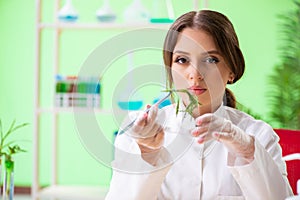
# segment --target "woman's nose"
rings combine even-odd
[[[188,76],[190,77],[187,77],[191,80],[202,80],[204,78],[200,71],[196,68],[195,67],[191,67],[190,71],[189,69],[189,74]]]

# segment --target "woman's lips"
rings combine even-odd
[[[204,93],[206,90],[206,89],[198,87],[193,87],[195,86],[188,88],[188,90],[192,93],[196,95],[200,95]]]

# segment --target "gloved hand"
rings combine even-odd
[[[136,139],[137,144],[138,144],[141,151],[141,155],[144,160],[151,164],[155,166],[157,163],[164,140],[164,131],[161,125],[157,123],[158,106],[156,105],[151,106],[153,107],[148,106],[147,108],[151,108],[150,109],[148,113],[144,112],[140,112],[138,115],[137,119],[132,127],[129,129],[127,134]]]
[[[164,133],[163,129],[161,125],[157,123],[158,106],[156,105],[151,106],[153,107],[148,106],[147,108],[151,108],[150,109],[148,113],[144,112],[139,112],[137,118],[137,119],[134,124],[127,132],[128,135],[136,139],[136,141],[140,147],[142,153],[147,153],[155,151],[160,149],[162,146],[164,139]]]
[[[196,118],[196,128],[192,131],[192,135],[198,138],[198,143],[202,143],[211,139],[214,139],[224,144],[227,148],[230,153],[237,157],[243,157],[246,161],[251,162],[254,158],[254,153],[255,149],[254,142],[254,137],[247,134],[242,130],[236,126],[230,121],[226,119],[219,117],[212,113],[208,113],[203,115]]]

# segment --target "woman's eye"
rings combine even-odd
[[[219,62],[219,59],[215,57],[208,57],[204,59],[203,62],[211,64],[215,64]]]
[[[179,57],[175,59],[175,62],[180,64],[184,64],[188,62],[188,60],[187,59],[182,57]]]

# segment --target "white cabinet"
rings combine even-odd
[[[56,108],[52,102],[51,106],[41,106],[41,86],[45,80],[41,78],[41,73],[43,66],[41,65],[42,53],[43,49],[41,44],[43,31],[51,30],[51,35],[53,32],[53,52],[51,56],[52,62],[52,73],[50,76],[54,77],[55,75],[60,73],[60,56],[61,42],[60,38],[63,31],[70,30],[77,31],[82,29],[91,31],[98,30],[111,30],[113,29],[119,31],[147,27],[161,28],[167,26],[164,24],[126,24],[108,23],[104,24],[96,23],[74,23],[68,24],[64,23],[60,23],[56,17],[61,4],[60,0],[54,0],[54,10],[53,15],[54,19],[54,23],[46,23],[42,22],[42,0],[36,0],[36,30],[35,75],[34,122],[33,145],[33,171],[32,194],[33,199],[73,199],[83,199],[88,200],[104,198],[108,188],[103,188],[99,186],[71,185],[73,186],[59,185],[58,182],[58,141],[59,135],[57,117],[63,113],[70,113],[75,112],[70,108]],[[43,130],[40,126],[41,115],[46,115],[50,115],[51,133],[50,139],[51,155],[49,166],[51,179],[49,187],[42,188],[40,183],[41,167],[39,162],[41,154],[40,136]],[[101,115],[111,115],[110,111],[99,108],[95,110]],[[197,0],[193,1],[194,8],[199,8],[199,4]],[[77,112],[88,112],[83,108],[81,109],[77,109]],[[53,87],[53,91],[49,91],[54,95],[54,85]]]

